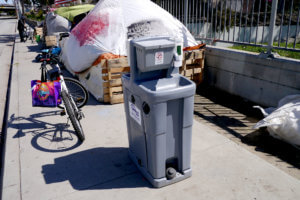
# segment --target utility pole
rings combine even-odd
[[[24,0],[19,0],[21,1],[22,11],[22,15],[25,13],[24,8]]]

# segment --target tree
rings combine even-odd
[[[38,5],[40,6],[45,5],[49,5],[54,4],[54,0],[20,0],[22,3],[22,1],[26,4],[31,4],[31,1],[34,5]]]

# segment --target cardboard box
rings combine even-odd
[[[53,46],[57,46],[57,41],[56,36],[46,36],[45,39],[47,48],[48,47]]]
[[[35,29],[36,35],[44,36],[43,35],[43,28],[39,28],[37,26]]]

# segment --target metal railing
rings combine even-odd
[[[267,47],[268,52],[270,55],[273,48],[300,52],[300,29],[299,25],[300,13],[300,0],[155,0],[153,1],[169,12],[186,26],[196,39],[203,40],[208,40],[214,42],[218,41],[228,43],[254,45],[255,46]]]

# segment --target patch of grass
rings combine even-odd
[[[241,50],[258,53],[265,52],[267,51],[267,48],[262,47],[258,47],[245,45],[236,45],[238,46],[229,47],[232,49]],[[296,52],[285,50],[283,50],[273,49],[272,52],[275,52],[279,54],[280,56],[287,57],[295,59],[299,59],[300,61],[300,52]],[[288,48],[293,48],[294,43],[289,43],[288,46]],[[296,49],[300,49],[300,43],[297,43],[295,47]],[[285,47],[285,43],[280,43],[281,48],[282,47]],[[278,45],[279,44],[275,42],[274,45],[275,46],[277,47]]]

